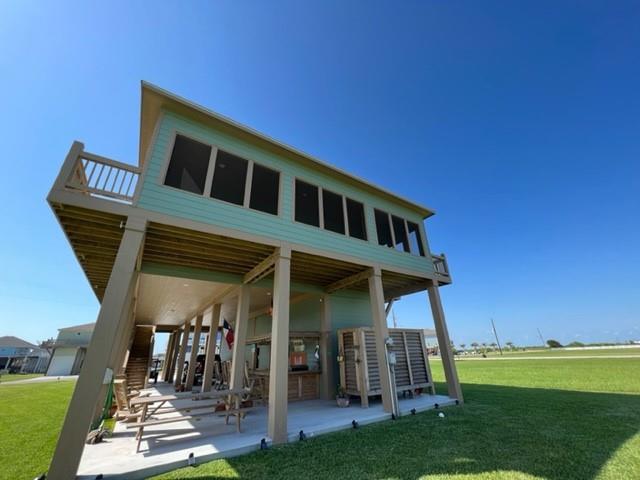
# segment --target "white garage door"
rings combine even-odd
[[[57,348],[55,351],[46,375],[50,376],[70,375],[76,356],[77,350],[76,348]]]

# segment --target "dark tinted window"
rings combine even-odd
[[[204,194],[204,187],[211,151],[211,147],[183,136],[177,134],[175,141],[164,184],[170,186],[198,194]]]
[[[277,215],[278,211],[279,181],[279,172],[270,169],[256,164],[254,164],[251,185],[250,201],[249,206],[253,209]]]
[[[409,242],[407,236],[403,219],[392,215],[392,221],[395,240],[395,248],[401,251],[410,252]]]
[[[315,226],[319,226],[319,212],[318,189],[317,187],[296,179],[295,190],[295,220],[299,222]]]
[[[323,208],[324,228],[328,230],[343,234],[345,233],[344,214],[342,196],[336,194],[325,190],[323,190]]]
[[[409,240],[411,247],[411,252],[416,255],[425,256],[424,250],[418,225],[412,222],[407,221],[407,225],[409,233]]]
[[[211,193],[211,197],[233,203],[239,205],[243,205],[248,161],[239,157],[223,151],[218,151],[216,159]]]
[[[346,200],[349,234],[352,237],[358,238],[363,240],[367,240],[366,227],[363,204],[348,198]]]
[[[379,245],[385,245],[389,247],[393,248],[393,242],[392,240],[388,214],[376,209],[374,213],[375,213],[375,219],[378,239]]]

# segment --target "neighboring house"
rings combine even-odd
[[[362,387],[361,391],[381,396],[381,412],[391,414],[397,406],[387,354],[389,334],[385,309],[396,297],[426,291],[439,340],[443,341],[441,352],[450,402],[463,402],[439,294],[439,286],[451,284],[446,258],[431,252],[424,220],[434,215],[433,211],[150,84],[142,83],[139,156],[134,166],[86,152],[82,143],[74,142],[47,198],[101,306],[91,346],[72,397],[49,472],[49,478],[72,478],[76,473],[89,427],[104,401],[105,385],[112,376],[148,372],[155,333],[170,333],[162,379],[190,392],[197,348],[186,357],[190,336],[200,345],[202,336],[221,330],[206,347],[209,352],[219,351],[221,359],[230,358],[229,386],[242,388],[247,358],[251,367],[259,370],[269,387],[264,436],[275,444],[288,441],[288,398],[304,391],[315,399],[334,399],[338,375],[338,329],[371,327],[369,363],[376,367],[376,389]],[[202,390],[211,389],[210,374],[215,355],[207,355]],[[309,383],[301,386],[296,379],[302,372]],[[390,159],[387,172],[393,174],[394,162]],[[183,376],[184,361],[189,361],[189,371]],[[418,178],[425,188],[432,179]]]
[[[43,373],[46,369],[49,358],[49,354],[46,350],[35,345],[13,336],[4,336],[0,338],[0,371],[5,370],[11,373]]]
[[[48,366],[46,375],[51,376],[76,375],[80,372],[91,338],[96,323],[89,323],[60,329],[55,343],[53,349],[51,360]]]

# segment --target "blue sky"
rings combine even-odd
[[[0,137],[2,141],[0,197],[3,207],[3,227],[0,239],[0,335],[11,334],[33,341],[56,335],[56,328],[95,320],[98,305],[45,199],[73,139],[83,140],[88,150],[129,163],[136,163],[141,79],[146,79],[438,211],[426,224],[432,249],[447,253],[455,282],[441,291],[454,342],[491,342],[489,318],[494,318],[503,341],[534,344],[539,327],[547,338],[590,341],[640,339],[640,28],[639,2],[475,2],[284,2],[90,2],[0,2]],[[425,294],[405,298],[394,307],[401,326],[426,326],[432,322]]]

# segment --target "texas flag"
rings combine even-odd
[[[223,334],[227,343],[229,348],[231,349],[234,341],[234,334],[233,330],[231,326],[227,321],[228,320],[224,319],[223,326]]]

